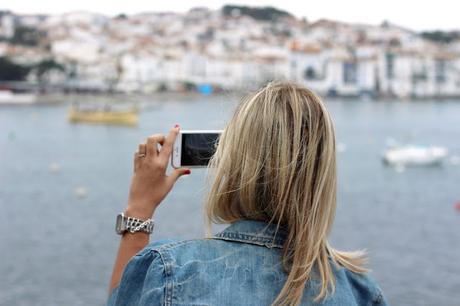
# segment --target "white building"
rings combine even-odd
[[[15,30],[14,15],[6,13],[0,16],[0,37],[2,37],[8,39],[12,38]]]
[[[399,48],[392,48],[382,51],[380,55],[379,66],[380,92],[385,95],[409,98],[410,97],[425,97],[460,96],[460,70],[456,67],[455,62],[457,57],[453,54],[436,50],[425,50],[422,52],[418,50],[411,50]]]
[[[370,95],[375,95],[377,90],[376,86],[378,81],[377,68],[377,54],[376,49],[370,46],[363,46],[353,49],[343,47],[339,47],[323,49],[317,45],[299,47],[298,43],[294,43],[291,47],[290,68],[290,78],[297,82],[305,85],[322,94],[352,96],[356,96],[365,94]]]
[[[164,88],[179,88],[185,84],[208,84],[229,89],[244,89],[256,87],[270,80],[292,80],[305,85],[322,94],[357,96],[361,95],[411,97],[460,96],[460,42],[453,43],[448,47],[428,41],[415,32],[387,23],[378,26],[321,20],[312,24],[292,18],[271,22],[255,20],[236,11],[230,16],[223,16],[220,11],[214,11],[204,8],[196,8],[185,14],[173,13],[148,13],[112,18],[98,14],[79,12],[47,17],[36,15],[18,16],[6,13],[0,18],[0,36],[7,37],[14,34],[14,24],[17,20],[47,33],[40,45],[31,49],[14,45],[0,46],[0,54],[10,55],[20,63],[34,63],[43,58],[53,57],[68,68],[69,82],[83,86],[106,88],[129,92],[136,91],[149,92]]]

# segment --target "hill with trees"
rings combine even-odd
[[[293,15],[286,11],[281,10],[270,6],[264,7],[255,7],[232,5],[225,5],[222,10],[224,16],[232,16],[236,14],[241,15],[246,15],[251,17],[256,20],[265,21],[275,21],[282,17],[293,17]]]

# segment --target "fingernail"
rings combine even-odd
[[[188,169],[184,171],[184,174],[187,175],[191,174],[191,170]]]
[[[179,124],[175,124],[174,127],[175,128],[179,128]]]

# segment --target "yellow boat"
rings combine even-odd
[[[105,107],[104,109],[82,109],[75,107],[71,107],[69,114],[69,121],[74,123],[79,122],[83,122],[99,124],[129,125],[138,125],[138,108],[132,108],[125,110],[113,110],[109,108]]]

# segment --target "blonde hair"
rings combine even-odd
[[[321,99],[311,91],[303,87],[289,83],[271,83],[241,102],[221,137],[215,154],[211,161],[212,182],[206,203],[206,218],[209,230],[212,223],[231,223],[240,219],[259,220],[286,228],[287,234],[283,247],[283,266],[288,275],[287,281],[272,305],[300,305],[306,283],[312,278],[313,268],[317,271],[321,281],[321,287],[314,301],[325,298],[335,290],[335,280],[330,263],[344,267],[354,272],[363,273],[367,271],[363,266],[365,260],[363,252],[343,252],[333,249],[328,243],[327,238],[334,220],[336,205],[336,155],[333,123]]]

